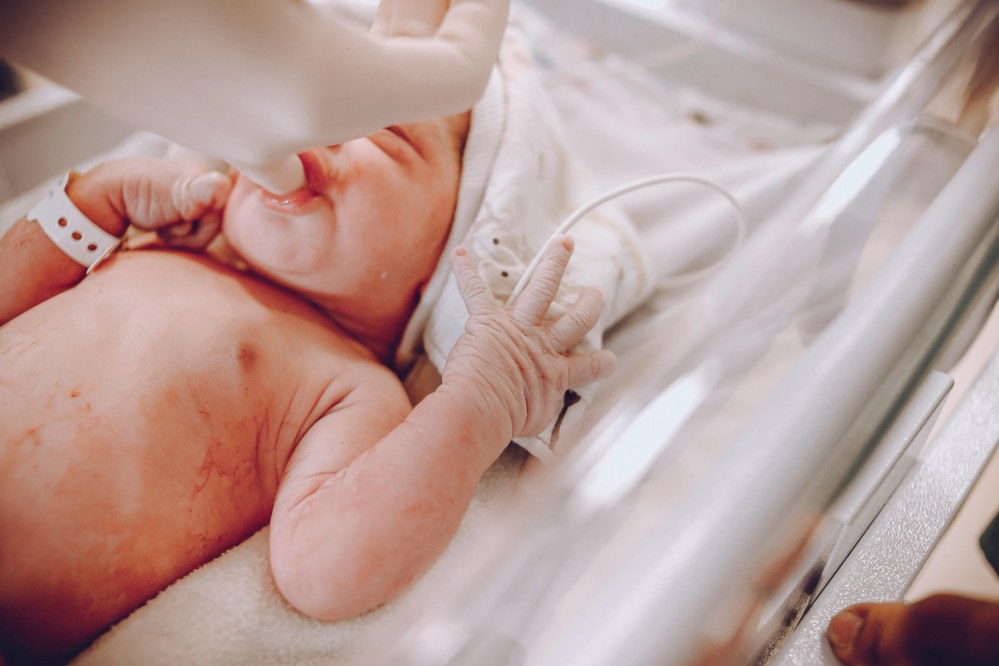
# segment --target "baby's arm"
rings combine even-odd
[[[66,194],[77,209],[103,230],[115,236],[122,236],[130,223],[145,229],[167,229],[177,224],[201,219],[209,213],[223,207],[231,188],[231,182],[220,174],[203,174],[204,169],[196,164],[167,160],[124,159],[106,162],[71,180],[66,187]],[[17,221],[0,240],[0,325],[78,283],[85,276],[85,268],[60,250],[45,234],[37,223],[24,217]],[[198,234],[177,243],[188,246],[201,244],[209,234],[214,235],[215,231],[205,224]]]
[[[514,436],[537,434],[553,415],[565,390],[609,374],[615,362],[606,350],[576,355],[568,352],[597,321],[602,306],[598,291],[589,291],[559,319],[544,321],[571,252],[570,240],[552,246],[528,287],[512,307],[497,305],[465,253],[455,255],[455,273],[470,314],[466,329],[446,363],[442,385],[402,419],[402,414],[389,415],[378,399],[386,393],[382,388],[325,416],[304,436],[285,474],[272,517],[271,560],[276,583],[290,603],[309,615],[330,620],[348,618],[389,600],[430,567],[453,536],[482,475]],[[398,426],[386,425],[386,418],[394,418]]]

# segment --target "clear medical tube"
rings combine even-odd
[[[543,257],[545,250],[555,238],[568,233],[574,225],[595,209],[613,200],[635,191],[652,186],[673,183],[693,183],[713,190],[722,196],[732,206],[735,216],[735,238],[730,249],[714,264],[705,268],[674,276],[668,280],[668,286],[680,286],[702,279],[711,273],[740,247],[746,234],[746,223],[740,204],[727,189],[710,179],[692,174],[675,173],[656,175],[631,182],[609,191],[581,206],[564,220],[528,265],[506,302],[511,304],[526,286]]]

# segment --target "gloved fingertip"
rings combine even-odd
[[[827,632],[827,636],[834,652],[840,659],[847,659],[852,655],[854,648],[854,643],[864,623],[864,619],[859,615],[851,610],[847,610],[835,616],[830,622]]]

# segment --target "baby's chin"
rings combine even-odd
[[[227,242],[253,270],[277,281],[291,286],[317,276],[330,262],[326,251],[331,245],[328,239],[322,238],[324,230],[316,221],[287,218],[246,202],[227,207],[223,223],[223,233]],[[306,233],[310,224],[315,226],[312,233]]]

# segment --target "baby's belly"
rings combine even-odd
[[[66,647],[75,647],[186,573],[249,536],[268,521],[279,478],[289,454],[314,413],[321,382],[310,384],[308,372],[298,372],[284,340],[302,340],[301,354],[308,363],[310,331],[322,336],[323,323],[280,292],[262,288],[183,258],[180,265],[152,255],[116,262],[78,287],[9,323],[0,334],[0,628],[63,638]],[[275,316],[269,299],[288,298],[285,314]],[[311,360],[312,375],[323,364]]]

